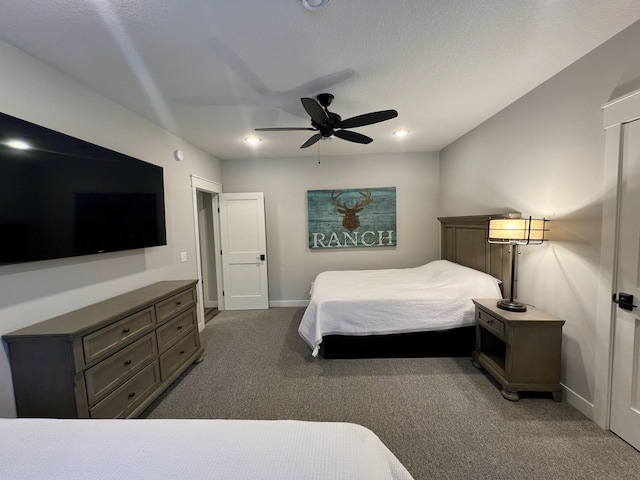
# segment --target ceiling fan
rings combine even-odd
[[[373,139],[360,133],[350,131],[345,129],[360,127],[388,120],[397,117],[397,110],[387,110],[368,113],[342,120],[341,116],[328,110],[329,106],[335,97],[329,93],[323,93],[316,96],[317,100],[312,98],[301,98],[302,105],[311,118],[312,127],[287,127],[265,128],[256,128],[255,131],[292,131],[303,130],[320,132],[311,136],[300,148],[306,148],[314,144],[323,138],[329,138],[333,136],[349,141],[364,144],[372,143]]]

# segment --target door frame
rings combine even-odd
[[[603,127],[605,131],[605,148],[603,176],[603,197],[601,247],[597,315],[594,398],[593,420],[604,429],[610,430],[611,406],[615,317],[615,304],[611,301],[617,289],[618,236],[621,170],[623,135],[623,124],[640,119],[640,88],[603,105]]]
[[[196,247],[196,259],[198,283],[196,289],[198,302],[197,307],[198,327],[201,332],[204,328],[205,324],[204,307],[204,297],[202,273],[201,262],[201,252],[199,222],[199,214],[197,196],[198,190],[212,194],[214,205],[213,211],[214,241],[215,249],[219,249],[220,241],[219,221],[217,216],[216,199],[217,195],[223,191],[222,184],[194,175],[190,175],[191,179],[193,212]],[[220,263],[217,258],[215,263],[218,304],[218,310],[224,310],[224,298],[222,294],[222,273]]]

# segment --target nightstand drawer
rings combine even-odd
[[[501,320],[485,311],[480,309],[476,309],[476,322],[478,323],[502,340],[506,339],[505,338],[505,328],[504,324]]]

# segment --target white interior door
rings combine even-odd
[[[226,193],[218,195],[221,240],[224,306],[225,310],[254,309],[265,309],[269,308],[268,295],[268,280],[267,271],[264,196],[262,192],[253,193]]]
[[[640,451],[640,327],[639,308],[631,306],[624,308],[619,302],[615,312],[610,429],[615,433]],[[620,193],[617,276],[617,301],[621,300],[621,293],[632,295],[631,305],[640,305],[640,141],[640,120],[623,125],[623,138]]]

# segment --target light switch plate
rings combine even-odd
[[[181,263],[187,262],[187,252],[181,252],[180,257],[180,259]]]

